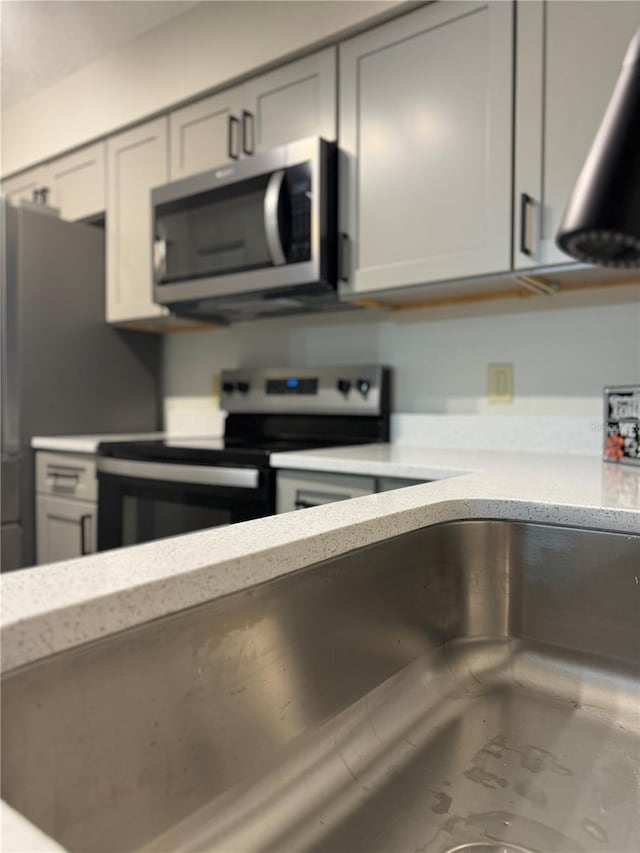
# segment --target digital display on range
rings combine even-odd
[[[266,380],[265,387],[266,394],[273,395],[313,395],[317,394],[318,388],[318,382],[317,378],[308,378],[287,377],[280,379],[272,379]]]

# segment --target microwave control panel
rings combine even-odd
[[[311,171],[310,164],[304,163],[287,169],[286,178],[290,207],[290,241],[286,260],[290,263],[307,262],[311,257]]]

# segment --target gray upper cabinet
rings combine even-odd
[[[63,219],[70,220],[79,220],[89,218],[104,213],[106,205],[106,142],[99,142],[47,163],[45,183],[50,190],[49,203],[58,208]]]
[[[227,163],[235,156],[239,155],[241,147],[241,123],[238,117],[241,110],[241,87],[236,87],[203,99],[171,113],[169,118],[171,159],[170,170],[171,180],[182,178]]]
[[[47,204],[59,209],[62,218],[68,220],[78,220],[90,218],[103,213],[105,209],[106,179],[106,142],[101,142],[85,147],[50,162],[21,173],[2,182],[3,194],[14,204],[24,200],[35,201],[34,193],[45,189]]]
[[[564,263],[572,260],[555,246],[555,236],[575,181],[602,118],[621,67],[623,57],[633,34],[640,26],[640,3],[609,0],[578,2],[529,0],[518,4],[516,111],[516,155],[514,193],[514,266],[518,268]]]
[[[170,115],[171,180],[177,179],[223,165],[265,149],[309,136],[319,136],[335,141],[337,118],[336,66],[336,48],[329,48],[257,77],[240,86],[233,87],[174,111]]]
[[[341,173],[340,226],[350,244],[343,295],[407,286],[509,270],[511,262],[513,4],[509,2],[440,2],[423,7],[344,43],[340,49],[340,123]]]
[[[114,323],[135,323],[168,315],[167,310],[152,301],[151,212],[150,189],[168,181],[168,118],[159,118],[112,137],[108,141],[107,244],[106,309],[107,321]]]
[[[243,118],[247,139],[243,139],[246,152],[260,151],[306,137],[319,136],[330,141],[336,140],[337,132],[336,48],[331,47],[250,80],[244,87],[243,98],[245,112]]]
[[[2,193],[5,199],[16,205],[25,200],[30,201],[34,201],[34,192],[43,187],[45,180],[45,166],[37,166],[2,181]]]

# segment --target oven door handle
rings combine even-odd
[[[228,467],[201,465],[190,465],[174,463],[147,462],[134,460],[116,459],[100,456],[97,461],[97,472],[126,477],[159,481],[252,489],[257,489],[259,485],[259,470],[254,468]]]
[[[276,266],[286,264],[286,258],[281,240],[279,217],[278,211],[281,193],[286,170],[281,169],[274,172],[270,176],[264,198],[264,219],[266,240],[272,262]]]

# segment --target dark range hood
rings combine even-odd
[[[640,30],[632,40],[624,60],[622,68],[604,117],[575,186],[556,239],[558,245],[562,250],[580,261],[605,267],[626,268],[640,267]]]

